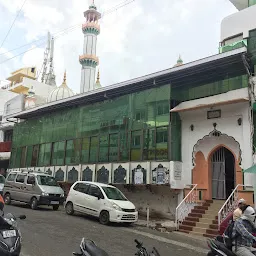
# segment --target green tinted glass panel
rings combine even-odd
[[[255,5],[256,4],[256,0],[248,0],[249,2],[249,6]]]
[[[170,120],[169,113],[170,95],[170,85],[159,86],[159,87],[125,95],[120,97],[105,100],[94,104],[81,106],[76,107],[41,115],[36,119],[29,119],[19,124],[15,125],[14,131],[13,144],[13,148],[36,145],[49,145],[38,152],[38,149],[32,152],[33,156],[31,160],[33,164],[48,165],[50,156],[52,155],[52,165],[61,165],[65,164],[64,159],[65,142],[82,138],[83,142],[81,146],[80,156],[79,151],[73,150],[75,146],[70,142],[67,143],[66,163],[78,163],[118,161],[128,161],[130,158],[135,159],[143,159],[142,154],[144,149],[143,142],[143,131],[154,128],[168,125]],[[138,130],[141,135],[141,141],[138,145],[139,138],[131,138],[131,131]],[[154,153],[150,152],[148,156],[144,157],[149,159],[154,158]],[[145,148],[152,149],[153,145],[146,145]],[[53,152],[49,143],[54,143]],[[30,165],[28,160],[25,165]],[[152,133],[149,137],[151,141]],[[110,134],[118,134],[115,136]],[[88,138],[92,138],[91,142]],[[63,141],[60,145],[59,141]]]
[[[108,148],[109,140],[108,135],[104,135],[106,136],[100,136],[99,143],[99,162],[108,162]]]
[[[38,166],[44,166],[44,156],[45,148],[45,144],[41,144],[40,146],[38,160]]]
[[[19,168],[20,167],[21,159],[22,152],[22,148],[18,148],[16,154],[15,164],[16,168]]]
[[[65,147],[65,142],[63,141],[61,142],[57,142],[53,144],[52,161],[52,165],[63,165],[64,163]]]
[[[29,167],[31,166],[32,156],[33,150],[33,146],[28,146],[27,149],[26,162],[26,166]]]
[[[109,162],[113,162],[118,161],[118,142],[119,138],[118,134],[110,134],[109,139]]]
[[[162,128],[157,128],[156,133],[156,160],[167,160],[168,158],[168,127],[160,127]]]
[[[26,147],[22,147],[21,155],[21,159],[20,166],[21,168],[25,167],[26,163],[26,150],[27,148]]]
[[[71,140],[67,141],[66,150],[66,157],[65,164],[76,164],[80,163],[81,147],[81,139],[74,139],[76,140]]]
[[[38,162],[39,147],[39,145],[34,145],[33,147],[32,158],[31,163],[31,167],[33,167],[37,166]]]
[[[12,148],[11,152],[10,167],[11,168],[16,168],[16,162],[15,161],[17,149],[16,148]]]
[[[89,162],[89,158],[90,142],[90,138],[83,138],[82,143],[81,159],[81,162],[83,163],[87,163]]]
[[[129,151],[130,149],[128,136],[128,132],[120,132],[119,136],[120,144],[119,148],[120,160],[123,161],[128,161],[129,159]]]
[[[139,131],[133,131],[131,134],[131,150],[130,154],[131,161],[140,161],[142,158],[142,152],[141,148],[142,142],[142,132],[141,130]]]
[[[155,140],[155,129],[144,130],[144,141],[143,158],[145,160],[155,160],[155,145],[156,147]]]
[[[89,155],[90,157],[89,162],[92,163],[96,163],[98,160],[98,154],[99,138],[97,137],[91,137],[90,142],[90,155]]]
[[[50,164],[51,156],[52,144],[50,143],[46,143],[48,144],[45,144],[44,160],[44,166],[49,166]]]

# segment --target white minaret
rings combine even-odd
[[[83,16],[86,18],[86,22],[82,26],[82,30],[84,34],[84,40],[83,55],[79,56],[79,60],[82,67],[81,74],[81,78],[80,93],[88,92],[94,89],[96,72],[96,67],[99,63],[98,57],[96,55],[96,51],[97,37],[100,32],[100,27],[98,23],[99,19],[101,18],[101,14],[98,12],[93,0],[93,3],[89,6],[89,10],[85,11]]]

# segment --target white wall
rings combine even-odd
[[[55,86],[53,86],[42,83],[35,80],[24,77],[23,79],[23,83],[25,87],[31,88],[33,85],[33,87],[35,94],[44,98],[47,99],[48,95],[57,87]]]
[[[221,42],[230,37],[232,37],[241,33],[243,34],[243,38],[248,38],[249,36],[249,31],[255,29],[256,27],[256,5],[254,5],[239,12],[231,15],[223,19],[222,23],[221,24]]]
[[[210,109],[205,108],[198,110],[191,111],[181,112],[182,126],[182,157],[184,177],[186,184],[190,184],[192,180],[192,172],[193,167],[192,160],[192,156],[194,145],[201,139],[214,130],[213,123],[217,123],[216,129],[222,133],[233,137],[240,145],[242,161],[241,164],[241,168],[244,169],[249,168],[252,164],[252,147],[250,139],[250,124],[248,118],[248,102],[244,103],[239,103],[227,105],[220,107],[216,107],[213,109],[221,109],[221,118],[213,119],[207,119],[207,113]],[[214,142],[205,143],[202,149],[205,156],[216,146],[221,142],[217,140]],[[222,144],[229,143],[229,147],[237,153],[236,144],[232,139],[227,141],[222,141]],[[245,184],[251,185],[250,175],[246,174],[245,177]],[[242,118],[242,124],[240,127],[237,122],[238,118]],[[189,130],[192,123],[194,126],[194,131]]]

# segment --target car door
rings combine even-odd
[[[25,202],[25,187],[26,189],[25,180],[27,175],[25,174],[18,174],[16,178],[14,186],[15,188],[15,196],[14,194],[13,199],[18,201]]]
[[[35,190],[35,175],[31,174],[30,173],[27,177],[26,182],[25,193],[24,198],[25,202],[30,202],[31,198],[35,195],[36,195]]]
[[[89,184],[83,183],[78,183],[74,186],[72,194],[72,200],[74,208],[74,210],[83,213],[88,213],[87,204],[88,198],[87,200],[88,195],[87,193],[89,188]]]
[[[102,204],[104,204],[104,196],[102,192],[98,186],[93,184],[90,184],[90,187],[88,191],[88,201],[87,206],[88,204],[88,209],[90,212],[90,214],[95,216],[99,216],[100,211],[102,207]]]

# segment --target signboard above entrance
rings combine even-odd
[[[210,110],[212,111],[207,111],[207,119],[211,119],[220,118],[221,116],[221,110]]]

